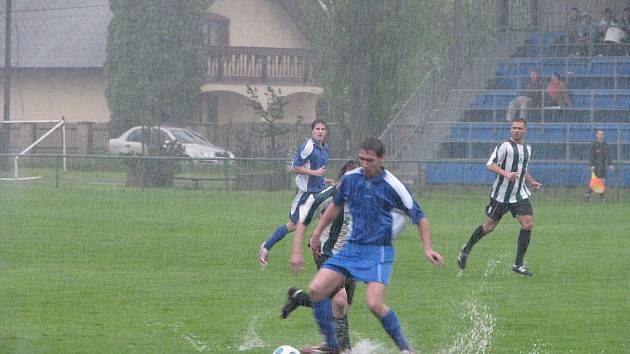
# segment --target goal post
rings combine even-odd
[[[40,137],[20,152],[14,157],[14,174],[13,178],[0,178],[6,180],[28,180],[42,178],[40,177],[20,177],[19,170],[19,163],[20,157],[27,154],[35,147],[60,128],[62,137],[61,141],[63,160],[63,170],[67,171],[66,154],[66,140],[65,119],[63,118],[60,120],[39,120],[17,121],[2,121],[3,124],[27,124],[47,123],[54,124],[53,127],[48,130]]]

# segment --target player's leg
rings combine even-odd
[[[311,302],[314,317],[319,327],[321,332],[325,337],[327,346],[334,349],[338,349],[339,345],[335,333],[334,327],[332,303],[329,297],[338,287],[342,286],[346,276],[340,272],[327,268],[321,268],[309,285],[309,295]]]
[[[499,223],[503,215],[507,210],[505,206],[501,203],[492,200],[485,210],[486,214],[486,220],[474,230],[469,239],[458,255],[457,262],[458,265],[462,270],[466,268],[467,259],[474,245],[482,239],[486,235],[493,231]]]
[[[338,312],[335,316],[336,334],[341,348],[345,350],[351,350],[351,343],[349,335],[349,327],[347,314],[352,303],[355,289],[356,282],[352,277],[347,277],[343,287],[335,296],[333,300],[334,305],[336,300],[339,303]]]
[[[399,320],[394,311],[384,304],[386,289],[386,285],[378,282],[368,282],[366,288],[366,298],[369,310],[378,318],[385,330],[399,348],[401,350],[412,351],[412,349],[408,343],[402,331]]]
[[[516,216],[521,226],[521,230],[519,232],[516,257],[513,270],[518,273],[527,276],[534,275],[524,267],[524,258],[530,242],[531,232],[534,226],[533,215],[531,205],[527,199],[517,205]]]
[[[258,260],[260,264],[264,265],[268,265],[268,259],[269,253],[271,249],[275,244],[281,240],[289,233],[295,230],[296,225],[293,221],[289,220],[286,224],[280,225],[274,232],[271,237],[262,243],[259,250],[259,255]]]

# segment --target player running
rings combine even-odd
[[[473,246],[483,237],[493,231],[500,221],[503,215],[509,211],[519,221],[521,228],[519,233],[516,260],[511,270],[525,276],[533,276],[532,272],[527,269],[524,264],[524,258],[530,241],[531,231],[534,225],[533,218],[533,210],[528,198],[531,194],[524,182],[528,182],[534,190],[539,190],[542,186],[529,173],[527,169],[531,154],[531,146],[526,144],[524,138],[527,131],[527,125],[525,119],[517,118],[512,121],[511,130],[511,138],[497,145],[486,165],[488,169],[497,175],[493,185],[489,204],[485,210],[487,216],[484,222],[475,229],[467,243],[460,252],[457,259],[458,266],[463,270],[466,266],[467,260]]]
[[[319,119],[315,119],[311,125],[311,137],[303,144],[298,149],[294,157],[290,171],[297,174],[295,181],[297,188],[297,193],[292,203],[289,215],[289,221],[276,229],[269,239],[262,243],[259,250],[258,259],[259,263],[264,266],[267,265],[269,252],[274,245],[285,237],[287,233],[294,231],[299,218],[299,208],[310,196],[318,193],[324,189],[327,183],[333,182],[325,178],[326,172],[326,165],[328,161],[328,147],[324,140],[328,133],[326,121]]]
[[[383,327],[403,353],[414,353],[403,334],[396,313],[384,303],[386,290],[395,258],[392,242],[393,209],[403,210],[417,227],[423,241],[425,256],[435,265],[442,265],[444,259],[432,247],[429,223],[421,209],[411,194],[398,179],[381,166],[384,160],[385,149],[381,141],[375,138],[368,138],[360,145],[358,157],[361,167],[350,171],[345,174],[331,204],[326,210],[313,233],[311,248],[318,254],[320,245],[316,242],[331,222],[342,210],[342,205],[347,204],[352,218],[352,230],[345,245],[339,253],[334,254],[320,268],[309,286],[309,296],[315,319],[326,341],[326,351],[318,352],[338,353],[342,350],[335,335],[333,320],[333,311],[330,297],[349,277],[366,283],[366,299],[370,310],[380,321]],[[313,353],[305,349],[303,353]]]

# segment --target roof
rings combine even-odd
[[[108,32],[108,25],[112,17],[109,0],[13,0],[12,25],[12,67],[17,68],[103,68],[105,64]],[[275,0],[289,14],[303,34],[311,38],[305,26],[305,18],[298,0]],[[5,14],[6,0],[0,0],[0,67],[4,67],[5,33]]]
[[[300,31],[307,39],[312,40],[312,34],[308,29],[306,21],[306,17],[300,4],[298,0],[277,0],[278,4],[287,12],[294,22]]]
[[[103,68],[105,63],[108,25],[112,17],[108,0],[14,0],[13,5],[11,38],[12,36],[12,66],[18,68]],[[5,15],[6,0],[0,0],[0,53],[4,53],[5,47]],[[0,62],[0,67],[4,67],[4,58]]]

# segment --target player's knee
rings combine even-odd
[[[308,291],[309,297],[311,301],[319,301],[323,299],[324,299],[325,295],[322,290],[318,287],[311,284],[308,289]]]
[[[533,229],[534,228],[534,224],[533,221],[523,222],[522,227],[523,229],[529,231]]]
[[[379,318],[385,317],[384,316],[387,308],[382,302],[376,301],[372,301],[368,300],[367,302],[368,308],[373,314]]]

